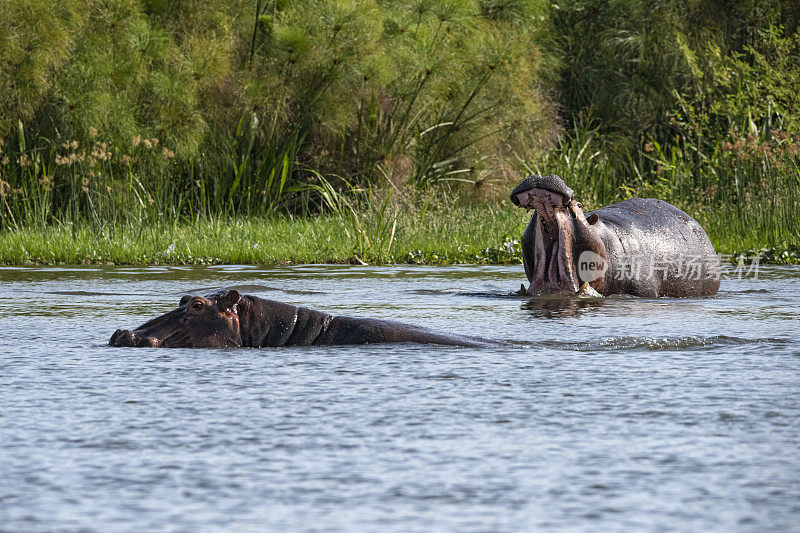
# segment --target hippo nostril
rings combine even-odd
[[[124,330],[118,329],[112,336],[109,342],[109,346],[118,347],[132,347],[136,346],[136,339],[134,334],[129,330]]]

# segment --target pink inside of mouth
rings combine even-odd
[[[578,289],[577,277],[575,271],[573,253],[574,228],[573,217],[568,208],[564,206],[564,196],[542,189],[532,189],[517,195],[521,206],[535,209],[537,213],[535,219],[534,236],[533,276],[528,292],[532,294],[573,293]]]

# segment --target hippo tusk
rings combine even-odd
[[[547,276],[549,283],[551,284],[558,279],[559,268],[560,258],[559,256],[560,252],[560,241],[557,240],[553,242],[550,251],[550,262],[548,271]]]
[[[566,210],[561,209],[557,211],[557,219],[559,249],[558,262],[560,286],[567,284],[565,288],[574,293],[578,288],[575,280],[572,253],[573,238],[570,225],[571,223],[569,215]]]
[[[544,239],[543,234],[541,217],[537,213],[536,217],[536,221],[534,243],[535,265],[535,273],[533,283],[542,283],[545,275],[546,261],[546,257],[547,251],[544,246]]]

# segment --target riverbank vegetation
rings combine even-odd
[[[0,262],[233,263],[326,262],[514,262],[525,215],[506,200],[508,191],[529,172],[562,175],[588,210],[635,195],[663,198],[688,212],[702,223],[718,250],[729,254],[767,248],[773,260],[795,261],[800,240],[800,8],[793,0],[726,2],[695,0],[630,2],[510,0],[303,1],[249,0],[174,3],[157,0],[9,1],[0,14],[0,80]]]
[[[277,215],[271,218],[214,218],[198,217],[193,221],[171,221],[164,226],[160,222],[106,225],[102,229],[86,223],[21,228],[0,233],[0,256],[5,264],[23,265],[40,264],[165,264],[180,265],[203,264],[268,264],[344,263],[357,264],[519,264],[522,260],[519,238],[529,218],[522,210],[512,210],[497,202],[478,202],[456,208],[438,202],[432,205],[421,200],[418,205],[407,202],[397,203],[387,202],[385,210],[365,209],[352,211],[347,207],[314,217]],[[800,263],[800,246],[763,248],[759,239],[743,241],[726,233],[726,219],[708,212],[709,218],[703,222],[713,237],[716,250],[731,262],[793,264]]]

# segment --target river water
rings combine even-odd
[[[532,299],[511,295],[523,279],[522,267],[384,267],[308,266],[277,268],[223,266],[199,268],[1,268],[0,276],[0,530],[5,531],[476,531],[800,531],[800,270],[795,267],[762,267],[757,278],[725,279],[718,297],[701,299],[649,299],[622,297],[586,301]],[[115,328],[132,328],[174,307],[184,293],[206,294],[223,287],[338,314],[396,319],[441,330],[505,341],[501,348],[388,345],[262,349],[172,349],[110,348],[105,345]]]

